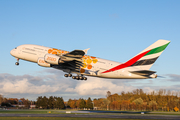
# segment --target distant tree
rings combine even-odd
[[[136,103],[132,102],[131,104],[130,102],[130,110],[136,110]]]
[[[57,108],[60,109],[64,109],[65,107],[64,101],[62,97],[58,97],[57,96],[56,101],[55,103]]]
[[[138,109],[143,109],[141,107],[143,106],[141,106],[143,103],[143,101],[141,97],[137,99],[136,99],[133,101],[136,105],[137,110]]]
[[[23,101],[23,103],[25,106],[25,108],[30,108],[30,101],[27,99]]]
[[[53,96],[50,96],[48,100],[48,106],[51,110],[52,109],[54,108],[55,100]]]
[[[93,104],[91,98],[89,97],[86,103],[86,108],[91,109],[93,109]]]
[[[109,100],[104,98],[103,101],[104,105],[108,107],[106,107],[107,109],[108,110],[109,110],[109,106],[110,102]]]
[[[156,110],[157,106],[157,102],[155,101],[150,101],[149,103],[149,107],[150,107],[152,111]]]
[[[70,107],[72,99],[69,99],[67,102],[67,107]]]
[[[129,110],[130,105],[130,101],[128,100],[124,100],[122,101],[121,102],[121,110]]]
[[[1,105],[3,107],[12,107],[11,103],[7,102],[2,102]]]
[[[62,97],[60,97],[60,109],[64,109],[65,107],[64,101]]]
[[[3,102],[4,98],[1,94],[0,97],[0,104]]]
[[[43,97],[41,103],[42,101],[41,105],[43,109],[47,109],[48,107],[48,98],[45,96]]]
[[[86,107],[86,103],[84,99],[83,98],[78,100],[80,101],[79,105],[79,108],[82,109]]]
[[[36,104],[36,108],[38,108],[42,107],[42,96],[39,96],[37,99]]]
[[[143,102],[142,106],[142,110],[147,110],[147,102]]]
[[[142,98],[137,98],[139,99],[135,99],[133,102],[137,104],[135,105],[141,105],[143,102]]]
[[[98,99],[95,98],[93,101],[94,105],[94,107],[99,108],[100,108],[101,105]]]
[[[110,108],[114,110],[117,110],[118,109],[120,105],[119,105],[118,101],[114,101],[110,104]]]
[[[70,104],[70,107],[74,109],[75,108],[77,108],[76,104],[76,100],[72,100]]]
[[[110,90],[109,92],[108,90],[107,93],[106,97],[109,97],[111,94]]]

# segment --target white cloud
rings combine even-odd
[[[136,89],[132,86],[129,86],[123,84],[123,83],[120,85],[116,85],[118,84],[113,83],[113,80],[104,79],[100,78],[95,78],[89,77],[87,81],[79,83],[75,88],[74,90],[80,95],[101,95],[105,96],[107,91],[111,91],[113,93],[121,93],[123,91],[130,91],[134,89]]]
[[[16,81],[15,82],[7,80],[4,81],[0,83],[1,86],[4,86],[0,88],[0,91],[4,93],[20,93],[35,94],[39,94],[49,92],[54,92],[58,91],[59,88],[57,87],[52,87],[49,85],[38,85],[40,86],[30,83],[27,79],[24,79]]]
[[[151,81],[149,84],[148,80],[121,80],[107,79],[92,77],[88,77],[88,81],[83,81],[79,80],[79,81],[71,79],[72,78],[64,78],[63,76],[63,72],[57,70],[49,69],[42,72],[45,74],[41,74],[37,76],[29,75],[16,76],[9,74],[0,74],[0,94],[4,94],[6,98],[7,97],[15,96],[30,97],[27,99],[36,98],[39,96],[58,96],[62,97],[66,100],[73,97],[73,96],[77,98],[85,97],[90,97],[95,98],[104,97],[106,96],[106,92],[109,91],[113,94],[116,93],[120,94],[123,91],[127,92],[130,91],[130,92],[135,89],[143,89],[143,91],[149,93],[155,90],[161,89],[180,90],[178,89],[180,85],[172,86],[166,86],[162,88],[161,86],[156,84],[157,80]],[[163,79],[163,82],[170,81],[167,79]],[[179,75],[177,75],[178,77],[179,79]],[[151,86],[149,85],[151,82]]]
[[[170,77],[169,81],[176,82],[180,82],[180,75],[174,74],[167,74],[168,77]]]

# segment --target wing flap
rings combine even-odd
[[[55,68],[64,70],[65,71],[69,71],[80,72],[80,68],[84,65],[83,62],[82,57],[87,53],[88,49],[84,50],[75,50],[66,54],[65,54],[61,56],[60,55],[62,63],[57,66],[54,66]]]

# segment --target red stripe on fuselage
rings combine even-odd
[[[136,56],[125,63],[119,65],[106,71],[105,71],[101,73],[106,73],[114,71],[128,67],[135,63],[137,61],[149,52],[152,50],[150,50],[145,52],[144,52]]]

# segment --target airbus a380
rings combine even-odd
[[[89,49],[83,50],[75,50],[70,52],[58,49],[47,47],[36,45],[29,44],[21,45],[10,51],[10,54],[16,58],[17,60],[16,65],[19,65],[19,59],[20,59],[36,63],[40,66],[46,67],[50,67],[58,69],[63,71],[66,72],[65,77],[72,77],[73,79],[82,80],[87,80],[87,76],[91,76],[107,78],[118,79],[137,79],[156,78],[157,76],[155,71],[151,71],[149,70],[154,63],[168,45],[171,42],[167,40],[159,40],[154,43],[138,54],[126,62],[125,63],[121,63],[107,60],[87,55],[86,54]],[[76,76],[72,76],[72,73],[78,74]]]

